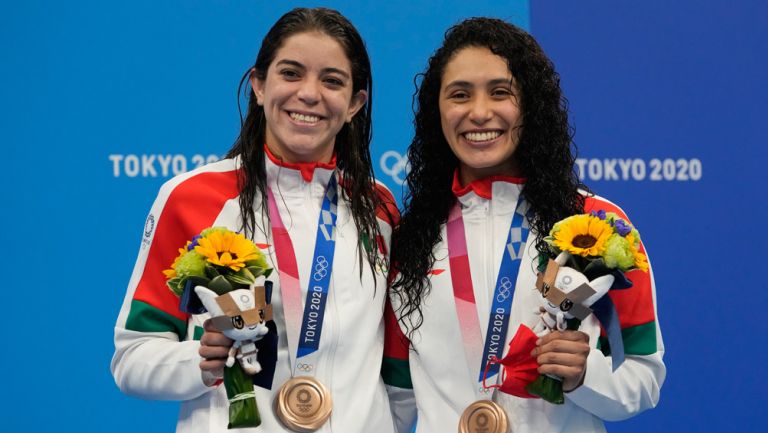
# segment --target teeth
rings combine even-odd
[[[299,122],[311,124],[317,123],[320,119],[318,116],[307,115],[291,112],[290,115],[291,118]]]
[[[477,142],[489,141],[494,139],[501,135],[501,133],[497,131],[489,131],[487,132],[469,132],[464,135],[466,139],[470,141]]]

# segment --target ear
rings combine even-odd
[[[353,95],[347,113],[346,122],[350,123],[359,110],[364,106],[367,101],[368,97],[367,91],[363,90],[359,90],[356,94]]]
[[[250,74],[250,81],[252,89],[257,101],[257,104],[261,106],[264,102],[264,82],[257,77],[255,69],[251,69]]]
[[[223,313],[215,299],[220,295],[207,288],[203,286],[196,286],[194,290],[198,296],[208,312],[213,316],[218,316],[223,315]]]
[[[596,293],[591,296],[585,300],[584,305],[590,306],[591,305],[602,297],[607,294],[613,284],[615,277],[609,274],[596,278],[588,283],[594,289]]]

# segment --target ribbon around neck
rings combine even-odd
[[[318,220],[314,252],[309,277],[306,299],[302,315],[301,293],[296,256],[292,241],[281,219],[272,190],[267,188],[268,198],[268,206],[279,272],[290,355],[296,354],[293,363],[293,375],[315,375],[316,363],[333,266],[335,247],[338,194],[336,176],[334,172],[326,188]]]
[[[497,376],[500,366],[489,362],[501,353],[506,339],[513,297],[521,260],[529,233],[528,221],[526,214],[528,207],[525,201],[520,197],[511,221],[491,302],[484,345],[481,334],[481,326],[478,315],[467,250],[466,237],[461,209],[458,203],[452,208],[446,228],[450,267],[450,272],[456,306],[456,312],[461,331],[465,355],[468,367],[472,370],[480,356],[480,364],[476,378],[476,393],[487,393],[489,388],[484,386],[486,378]],[[489,290],[486,286],[481,290]]]

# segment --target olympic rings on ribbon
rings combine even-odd
[[[312,364],[300,363],[297,364],[296,365],[296,369],[303,372],[310,372],[314,369]]]
[[[326,277],[328,272],[328,262],[324,256],[318,256],[314,267],[313,280],[315,281],[319,281]]]
[[[500,280],[499,287],[499,291],[497,295],[497,302],[502,302],[508,299],[511,294],[512,284],[511,280],[505,276]]]

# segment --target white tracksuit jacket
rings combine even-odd
[[[188,316],[178,310],[178,299],[166,286],[162,270],[169,268],[180,247],[205,227],[224,226],[234,231],[240,229],[237,182],[237,160],[227,159],[208,165],[169,180],[161,189],[148,218],[140,251],[115,328],[115,351],[111,367],[117,385],[126,394],[146,399],[179,400],[181,404],[177,432],[228,432],[228,402],[223,384],[206,387],[200,371],[199,340],[207,314]],[[357,249],[363,248],[346,200],[340,195],[338,206],[337,237],[334,266],[320,345],[317,377],[332,392],[333,414],[319,432],[345,433],[394,431],[385,387],[379,374],[382,358],[384,327],[382,316],[386,294],[386,274],[376,275],[376,285],[366,261],[361,282]],[[270,156],[266,162],[268,183],[275,195],[279,211],[295,247],[304,304],[320,209],[326,185],[333,172],[333,166],[321,164],[314,169],[279,163]],[[275,416],[273,402],[281,385],[292,376],[278,274],[276,269],[268,279],[274,282],[272,302],[278,337],[278,353],[271,388],[254,387],[262,424],[259,428],[237,430],[243,433],[287,431]],[[269,264],[277,269],[271,238],[258,229],[254,242],[269,245],[265,252]],[[388,253],[392,225],[378,213],[383,240],[379,239],[381,249]],[[391,199],[391,195],[380,186],[377,191]],[[262,209],[258,197],[255,209]],[[257,212],[257,226],[262,224]]]
[[[540,399],[525,399],[497,392],[494,399],[508,412],[511,433],[604,432],[603,420],[622,420],[656,405],[665,375],[665,367],[662,360],[664,349],[656,318],[655,290],[652,273],[635,270],[627,274],[634,283],[632,289],[610,291],[620,317],[626,355],[625,363],[612,373],[611,358],[598,349],[600,326],[595,317],[590,315],[579,329],[588,334],[593,348],[588,356],[584,384],[566,395],[564,405],[554,405]],[[468,367],[464,353],[452,286],[445,230],[442,226],[442,241],[434,249],[436,261],[430,274],[431,290],[422,303],[423,323],[410,342],[412,350],[408,350],[407,340],[401,339],[403,329],[396,324],[397,298],[392,298],[394,310],[387,308],[387,339],[383,373],[392,397],[391,405],[402,431],[408,431],[414,415],[418,413],[417,433],[457,432],[458,421],[464,409],[476,399],[474,388],[480,361]],[[510,178],[493,178],[479,181],[461,189],[454,181],[454,189],[462,208],[471,273],[482,336],[485,340],[490,306],[507,234],[522,186],[522,180]],[[535,326],[541,297],[534,287],[536,276],[535,233],[531,231],[516,284],[504,353],[520,324]],[[585,206],[585,212],[602,209],[624,215],[618,207],[598,197],[588,197]],[[416,411],[413,410],[410,389],[411,384],[415,393]]]

